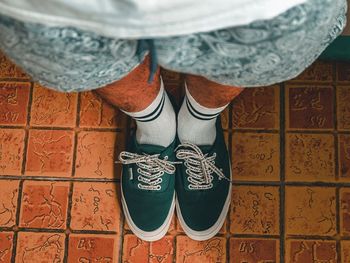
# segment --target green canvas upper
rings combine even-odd
[[[212,180],[211,181],[212,187],[208,187],[208,189],[191,189],[191,184],[188,180],[189,176],[185,171],[189,169],[184,164],[177,168],[176,183],[176,193],[182,216],[188,227],[196,231],[201,231],[206,230],[216,223],[222,211],[228,194],[230,183],[230,169],[229,154],[228,154],[221,125],[219,117],[216,125],[217,131],[217,136],[213,146],[200,146],[199,148],[206,157],[207,158],[216,154],[215,161],[215,166],[221,170],[226,179],[223,179],[214,172],[211,173]]]
[[[144,231],[153,231],[160,227],[164,222],[169,212],[174,196],[174,190],[175,174],[165,172],[160,177],[162,182],[156,185],[161,187],[159,190],[147,190],[140,188],[140,184],[148,185],[141,181],[139,176],[141,175],[139,171],[140,167],[136,163],[123,165],[122,180],[122,186],[123,194],[130,216],[137,227]],[[134,137],[130,145],[129,152],[141,155],[145,154],[150,155],[159,154],[159,159],[162,160],[166,159],[171,162],[176,160],[174,152],[175,146],[175,141],[167,147],[152,145],[139,145]]]

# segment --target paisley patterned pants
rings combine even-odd
[[[180,72],[200,75],[221,84],[245,87],[265,86],[293,78],[310,65],[341,32],[345,26],[347,5],[345,0],[309,0],[304,4],[297,6],[270,20],[257,21],[250,24],[209,32],[165,38],[153,38],[154,48],[157,55],[157,63],[164,68]],[[125,76],[141,63],[148,51],[146,50],[138,57],[138,39],[117,39],[104,37],[94,33],[70,27],[50,27],[40,24],[26,23],[4,16],[0,16],[0,49],[12,60],[26,71],[34,80],[38,81],[44,85],[63,92],[80,91],[95,89],[118,80]]]

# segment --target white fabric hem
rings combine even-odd
[[[75,18],[61,16],[54,14],[46,14],[30,10],[26,10],[9,5],[0,1],[0,13],[25,22],[39,23],[51,26],[59,26],[63,27],[70,26],[76,27],[85,30],[91,31],[103,36],[115,38],[146,38],[169,37],[211,31],[236,26],[245,25],[257,20],[262,20],[271,19],[276,16],[299,4],[306,2],[308,0],[294,0],[289,2],[273,0],[266,1],[262,4],[242,6],[239,10],[235,9],[230,9],[207,16],[201,16],[186,20],[179,17],[178,21],[172,21],[166,20],[166,16],[162,16],[159,21],[150,21],[146,18],[141,16],[137,20],[133,19],[122,19],[117,17],[113,20],[104,21],[103,18],[96,16],[96,18],[86,17]]]

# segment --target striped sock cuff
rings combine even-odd
[[[164,85],[162,79],[161,80],[160,88],[158,94],[151,104],[145,109],[141,111],[137,112],[130,112],[122,111],[126,114],[130,116],[137,121],[142,122],[147,122],[152,121],[159,117],[160,113],[161,114],[165,104],[167,98],[166,97],[166,93],[164,89]]]
[[[154,110],[150,113],[143,116],[137,117],[133,117],[136,121],[145,122],[153,121],[154,120],[159,117],[164,107],[165,101],[165,97],[166,95],[164,91],[161,100]]]
[[[186,105],[188,110],[192,116],[198,119],[203,120],[210,120],[215,118],[221,113],[209,114],[205,114],[200,112],[196,110],[187,97],[185,98],[186,102]]]
[[[214,119],[219,116],[219,115],[227,106],[226,104],[225,106],[218,108],[207,108],[199,104],[191,95],[188,90],[186,85],[186,95],[185,100],[186,106],[190,114],[194,117],[201,120],[210,120]]]

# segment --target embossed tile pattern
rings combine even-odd
[[[0,175],[21,175],[22,165],[24,154],[24,148],[25,130],[19,129],[0,129]]]
[[[183,263],[189,262],[194,263],[200,263],[205,262],[212,263],[221,262],[225,262],[226,256],[226,239],[219,237],[215,237],[209,240],[205,241],[198,241],[192,240],[186,236],[176,236],[176,262]]]
[[[66,226],[66,222],[68,202],[69,184],[68,182],[51,182],[29,181],[25,181],[23,187],[19,227],[34,228],[43,228],[64,229]]]
[[[279,191],[278,187],[245,186],[237,186],[233,188],[230,215],[230,229],[231,233],[240,234],[246,234],[279,235]]]
[[[33,91],[33,98],[31,110],[31,115],[30,124],[33,126],[44,126],[67,127],[74,127],[76,120],[77,97],[77,93],[66,93],[58,92],[48,89],[36,84]]]
[[[9,263],[11,262],[13,246],[13,238],[14,234],[11,232],[7,232],[3,231],[5,232],[0,232],[0,262]]]
[[[295,87],[291,86],[287,86],[286,101],[286,123],[288,129],[331,129],[334,127],[333,100],[333,87],[317,87],[299,86]]]
[[[0,82],[0,125],[7,125],[22,126],[26,125],[27,119],[30,88],[31,84],[28,82]]]
[[[119,236],[105,235],[71,234],[69,237],[69,250],[70,252],[68,258],[68,263],[83,262],[117,262],[119,243]]]
[[[62,233],[46,233],[24,232],[18,232],[17,243],[16,262],[28,262],[32,263],[36,262],[38,263],[53,262],[63,262],[65,247],[65,235]]]
[[[11,227],[15,225],[16,223],[17,201],[18,195],[19,181],[17,180],[1,180],[0,183],[0,190],[1,188],[0,195],[0,227]]]
[[[337,262],[337,257],[338,257],[336,249],[336,241],[310,240],[298,240],[290,239],[292,240],[287,240],[286,244],[287,248],[286,253],[286,263],[296,263],[317,262]]]
[[[29,134],[26,167],[25,175],[44,176],[52,176],[67,177],[71,176],[73,152],[74,135],[72,131],[58,130],[30,130]]]
[[[279,86],[275,86],[271,87],[265,87],[253,89],[249,89],[245,90],[233,101],[232,112],[232,124],[234,128],[264,129],[279,129]]]
[[[241,238],[230,238],[230,263],[240,263],[245,262],[249,263],[260,262],[280,262],[279,257],[279,241],[274,239],[263,239]]]
[[[91,92],[64,94],[49,90],[32,81],[17,67],[0,54],[0,263],[42,263],[46,262],[81,263],[101,262],[106,263],[301,263],[350,263],[350,77],[350,64],[317,61],[298,77],[290,81],[270,87],[260,87],[243,91],[221,115],[225,138],[232,162],[233,183],[229,213],[218,235],[209,240],[200,242],[192,240],[186,236],[175,214],[166,237],[156,242],[146,242],[137,238],[126,224],[120,205],[120,179],[121,165],[114,163],[120,151],[126,149],[127,135],[135,126],[126,115],[115,109]],[[162,74],[167,90],[179,102],[184,93],[183,87],[184,75],[162,69]]]
[[[350,130],[350,103],[349,105],[350,97],[350,85],[348,86],[338,86],[337,89],[337,113],[338,129],[341,130]]]
[[[280,153],[279,142],[279,138],[278,134],[252,133],[242,133],[238,132],[232,134],[232,171],[234,180],[266,181],[278,181],[280,173],[279,168],[280,161],[279,160]]]
[[[92,230],[115,231],[119,231],[120,225],[120,207],[118,201],[117,190],[118,184],[110,183],[99,183],[77,182],[74,185],[74,190],[72,198],[71,221],[70,225],[73,230]]]
[[[342,261],[340,262],[345,263],[350,262],[350,241],[341,241],[341,257]]]
[[[115,109],[92,92],[82,92],[80,95],[80,107],[79,118],[80,120],[79,125],[80,127],[107,128],[123,128],[126,124],[127,118],[125,114],[120,111]]]
[[[331,134],[286,134],[286,180],[291,181],[322,181],[329,182],[335,180],[335,167],[334,136]]]
[[[29,76],[24,73],[23,70],[22,70],[14,64],[0,51],[0,79],[20,79],[29,80]]]
[[[77,157],[75,165],[75,177],[96,178],[108,178],[112,179],[115,177],[114,172],[115,165],[114,160],[116,160],[115,153],[116,140],[120,139],[116,137],[120,134],[113,132],[91,132],[83,131],[78,134]]]
[[[288,234],[332,236],[336,234],[336,194],[334,188],[318,187],[300,187],[288,186],[286,189],[286,231]]]
[[[138,238],[135,235],[127,234],[124,237],[124,243],[122,255],[122,262],[139,263],[156,263],[160,262],[169,263],[173,262],[174,252],[174,236],[166,236],[162,239],[158,241],[153,242],[149,242],[143,241]]]

